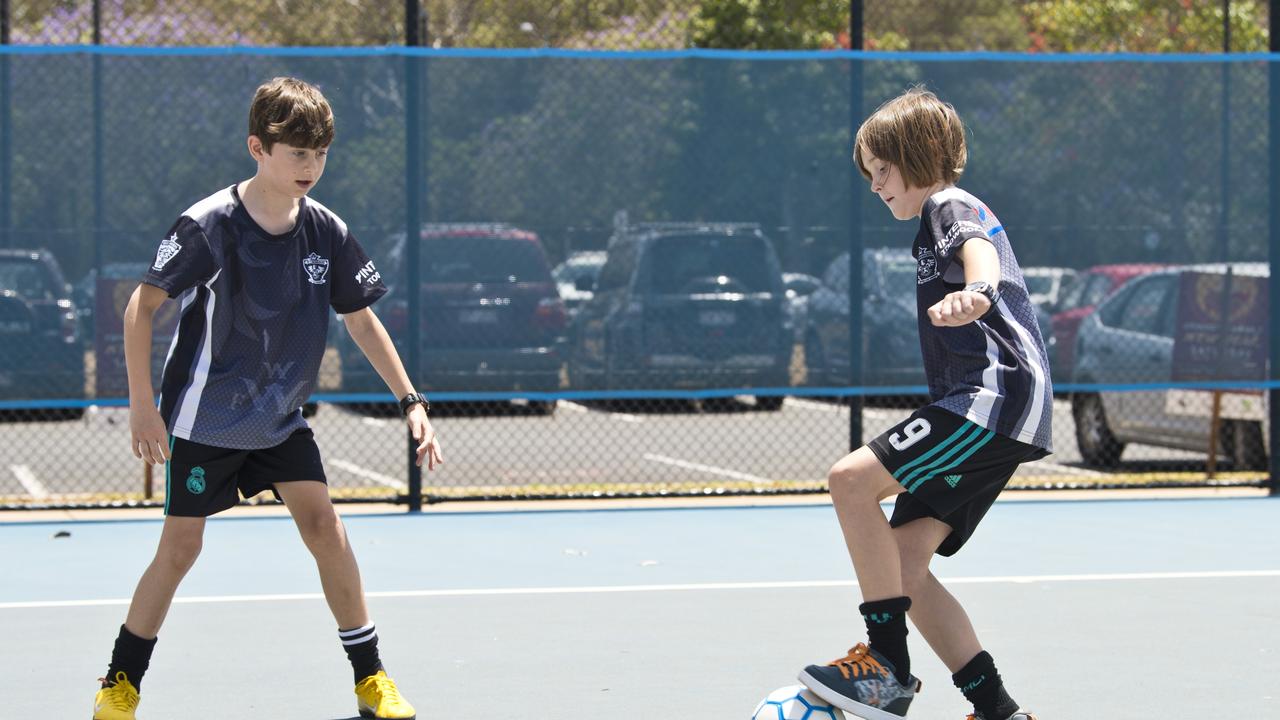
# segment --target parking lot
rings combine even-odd
[[[442,405],[432,413],[447,457],[445,467],[423,477],[428,494],[438,497],[663,492],[687,492],[716,487],[736,491],[820,489],[827,469],[848,447],[848,407],[827,400],[788,397],[779,412],[759,411],[747,399],[701,404],[671,401],[637,404],[560,402],[557,413],[545,418],[516,405]],[[0,426],[7,452],[0,470],[0,497],[7,501],[142,499],[143,465],[130,454],[126,408],[90,408],[82,420],[58,422],[9,422]],[[406,491],[405,434],[400,420],[323,402],[310,422],[325,455],[329,482],[340,497],[385,497]],[[1054,417],[1055,455],[1021,468],[1014,482],[1035,485],[1103,485],[1203,477],[1204,454],[1130,445],[1117,467],[1104,470],[1083,465],[1076,447],[1069,402],[1057,400]],[[875,436],[906,415],[910,408],[877,404],[864,409],[864,440]],[[164,468],[158,468],[153,482],[156,493],[164,491]]]

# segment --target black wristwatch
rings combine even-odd
[[[1000,294],[998,290],[990,284],[984,281],[975,281],[965,286],[963,290],[980,293],[990,301],[990,307],[985,316],[995,311],[1000,298]]]
[[[402,398],[399,403],[402,415],[406,417],[411,407],[416,404],[421,404],[425,412],[429,412],[429,403],[426,397],[422,395],[414,393],[410,393]]]

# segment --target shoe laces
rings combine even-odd
[[[371,677],[372,681],[377,689],[381,699],[390,704],[399,704],[403,702],[396,685],[392,679],[383,673],[379,673]]]
[[[865,643],[860,643],[851,648],[845,657],[833,661],[827,665],[838,668],[844,679],[866,675],[878,674],[883,677],[889,674],[889,670],[874,657],[870,655],[870,649]]]
[[[103,684],[108,690],[104,697],[104,701],[109,704],[112,709],[126,711],[134,709],[138,705],[139,696],[138,692],[128,680],[125,672],[117,671],[114,681],[109,681],[104,678],[99,678],[99,682]]]

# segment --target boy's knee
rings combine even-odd
[[[159,547],[156,558],[170,570],[182,573],[187,572],[194,564],[202,549],[202,538],[199,534],[170,538]]]
[[[828,473],[828,484],[831,494],[842,499],[856,499],[864,495],[874,500],[879,489],[875,485],[873,478],[869,473],[861,472],[852,464],[842,460],[831,467]]]
[[[299,530],[308,545],[314,547],[329,547],[342,544],[345,540],[345,533],[341,522],[337,514],[330,509],[318,512],[297,519]]]

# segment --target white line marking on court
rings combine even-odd
[[[1040,460],[1028,465],[1028,467],[1043,468],[1062,473],[1086,477],[1107,477],[1107,473],[1095,471],[1043,460]]]
[[[464,597],[666,592],[835,588],[856,587],[857,583],[850,580],[667,584],[603,586],[447,589],[369,592],[365,596],[373,598]],[[1264,570],[1047,575],[940,578],[944,584],[1020,584],[1066,582],[1114,582],[1152,580],[1214,579],[1280,577],[1280,569]],[[174,604],[209,604],[246,602],[315,601],[325,599],[322,593],[174,597]],[[111,599],[13,602],[0,603],[0,610],[112,606],[126,606],[132,601],[128,598]]]
[[[33,498],[47,498],[50,494],[48,490],[27,465],[11,465],[10,468],[13,474],[16,478]]]
[[[612,419],[625,422],[639,423],[645,422],[643,418],[632,414],[615,412],[608,412],[607,415]],[[570,411],[574,412],[585,413],[591,412],[591,409],[581,404],[570,401],[561,401],[561,405]]]
[[[654,454],[644,454],[644,459],[685,469],[717,475],[733,479],[748,481],[754,483],[771,483],[769,479],[720,467],[705,465]]]
[[[399,479],[386,475],[372,471],[350,462],[342,459],[329,460],[330,464],[355,475],[378,482],[401,491],[407,491],[408,487],[406,483]]]
[[[848,406],[837,404],[820,402],[798,398],[787,398],[784,404],[804,409],[836,413],[844,413],[848,411]]]

